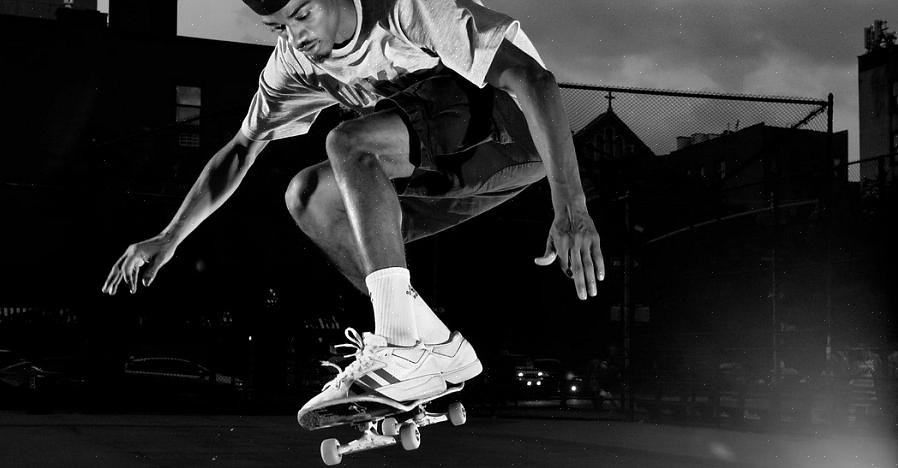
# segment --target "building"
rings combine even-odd
[[[8,226],[16,226],[0,233],[0,244],[6,247],[0,280],[6,285],[0,306],[60,307],[91,300],[87,292],[95,290],[79,275],[47,295],[26,279],[52,258],[79,244],[92,252],[102,251],[114,232],[104,225],[120,222],[119,233],[143,217],[160,219],[173,213],[172,200],[180,199],[213,152],[238,131],[240,122],[257,87],[259,73],[271,52],[269,47],[175,36],[173,25],[168,36],[140,35],[99,22],[70,21],[36,15],[0,15],[0,40],[16,47],[6,47],[0,57],[0,94],[7,112],[0,114],[9,153],[19,156],[0,160],[0,209]],[[106,215],[94,208],[98,199],[105,199]],[[112,0],[111,9],[118,3],[131,4],[134,0]],[[176,25],[175,8],[166,23]],[[141,213],[116,220],[118,213]],[[224,62],[234,65],[221,72]]]
[[[859,101],[859,120],[860,160],[865,160],[877,158],[875,162],[861,164],[861,179],[876,180],[889,174],[894,177],[898,161],[896,155],[898,151],[898,49],[895,32],[889,32],[885,21],[876,20],[874,25],[865,29],[865,54],[858,57]]]
[[[628,189],[627,181],[655,155],[651,150],[614,111],[610,99],[606,112],[602,113],[576,133],[573,137],[584,190],[589,201],[601,197],[618,196]]]
[[[847,161],[847,131],[830,135],[826,132],[776,127],[760,123],[734,131],[725,131],[719,134],[699,134],[677,138],[678,148],[669,154],[655,158],[635,199],[631,222],[645,225],[645,233],[633,233],[635,265],[630,286],[632,304],[645,304],[651,311],[651,322],[634,329],[634,349],[650,349],[663,336],[677,343],[678,351],[710,353],[716,349],[740,350],[738,360],[759,368],[769,368],[772,350],[760,351],[770,340],[771,328],[797,330],[790,334],[781,334],[779,344],[796,351],[778,351],[777,360],[793,366],[797,361],[813,368],[820,361],[806,359],[804,352],[819,358],[824,352],[796,340],[814,330],[820,330],[825,302],[820,292],[826,283],[826,227],[822,215],[831,178],[829,160]],[[697,333],[693,341],[685,332]],[[715,355],[715,359],[738,359]]]
[[[91,11],[97,12],[97,0],[0,0],[0,15],[11,15],[35,18],[50,19],[56,19],[58,10],[62,8]]]
[[[756,208],[770,205],[774,196],[782,203],[820,199],[828,182],[828,135],[824,132],[766,126],[761,123],[734,132],[728,131],[718,135],[694,135],[688,140],[678,139],[678,148],[662,161],[666,174],[712,189],[720,195],[720,202],[730,209]],[[847,130],[833,134],[832,159],[843,164],[847,161]]]
[[[7,43],[20,44],[5,51],[0,61],[3,70],[20,70],[2,77],[4,104],[17,112],[6,112],[0,119],[6,131],[20,138],[12,144],[29,157],[3,161],[1,173],[15,180],[58,177],[64,172],[85,172],[106,179],[116,186],[151,193],[184,192],[209,155],[235,134],[257,86],[258,75],[271,53],[270,47],[176,36],[177,10],[175,1],[144,2],[119,0],[111,2],[109,27],[103,22],[56,20],[33,16],[0,16],[0,37]],[[127,22],[128,17],[142,19],[133,24]]]

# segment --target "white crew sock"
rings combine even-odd
[[[375,325],[375,334],[385,337],[390,344],[401,346],[411,346],[417,343],[419,338],[416,325],[411,291],[409,271],[405,268],[393,267],[374,271],[364,279],[368,288],[374,311]]]
[[[411,288],[412,296],[412,307],[414,311],[418,334],[423,342],[427,344],[437,344],[446,342],[450,336],[450,331],[447,327],[413,288]]]

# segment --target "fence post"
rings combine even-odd
[[[828,93],[826,152],[827,164],[825,174],[826,179],[824,187],[826,191],[825,197],[828,214],[826,220],[826,269],[825,306],[826,328],[826,342],[825,355],[827,370],[831,371],[832,345],[832,284],[833,280],[832,253],[833,228],[835,224],[834,193],[836,187],[840,184],[839,178],[843,172],[841,168],[835,170],[836,164],[833,153],[833,128],[834,106],[834,94]]]
[[[631,195],[628,190],[624,197],[624,218],[626,239],[624,249],[624,281],[622,318],[623,326],[624,370],[626,381],[626,387],[627,421],[634,421],[634,400],[632,358],[631,339],[633,316],[632,312],[633,308],[631,298],[632,250],[633,244],[630,217],[630,199]]]
[[[847,176],[847,161],[843,172],[840,164],[835,163],[833,151],[833,131],[834,99],[833,93],[829,93],[827,103],[826,165],[824,169],[824,194],[826,214],[824,227],[826,247],[825,280],[825,322],[826,335],[824,368],[828,377],[825,392],[829,399],[834,398],[834,375],[835,371],[832,358],[832,332],[833,262],[832,245],[834,235],[833,231],[835,224],[835,191],[840,185],[840,178],[843,173]],[[827,405],[826,423],[831,428],[835,418],[834,404]]]

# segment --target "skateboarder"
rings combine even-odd
[[[596,283],[605,276],[599,236],[586,207],[568,121],[564,113],[557,84],[516,20],[482,6],[478,0],[243,0],[279,36],[240,130],[207,164],[169,225],[156,236],[128,247],[109,274],[102,290],[112,296],[123,281],[134,294],[140,282],[147,287],[184,238],[230,197],[268,141],[304,134],[322,109],[337,104],[356,110],[360,116],[336,126],[326,139],[327,160],[298,172],[286,191],[286,204],[297,225],[359,290],[370,295],[375,315],[375,332],[362,335],[347,329],[356,357],[305,408],[357,393],[375,392],[399,401],[410,401],[437,394],[480,373],[482,367],[471,345],[458,333],[451,333],[411,286],[403,243],[439,232],[502,203],[547,175],[555,214],[543,256],[534,260],[539,266],[557,262],[573,282],[580,300],[596,294]]]

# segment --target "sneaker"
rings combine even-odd
[[[350,343],[336,346],[354,348],[355,352],[344,357],[355,357],[354,361],[339,371],[338,375],[323,387],[322,392],[304,405],[300,412],[324,406],[332,401],[359,395],[380,395],[401,402],[409,402],[434,396],[446,391],[446,383],[442,376],[438,361],[432,358],[432,353],[421,344],[408,347],[390,345],[384,337],[369,333],[360,336],[356,330],[347,327],[345,334]],[[322,363],[331,366],[340,368],[332,363]]]
[[[424,345],[439,365],[443,379],[450,384],[460,384],[476,376],[482,372],[482,365],[475,352],[472,345],[458,332],[453,332],[445,343]]]

